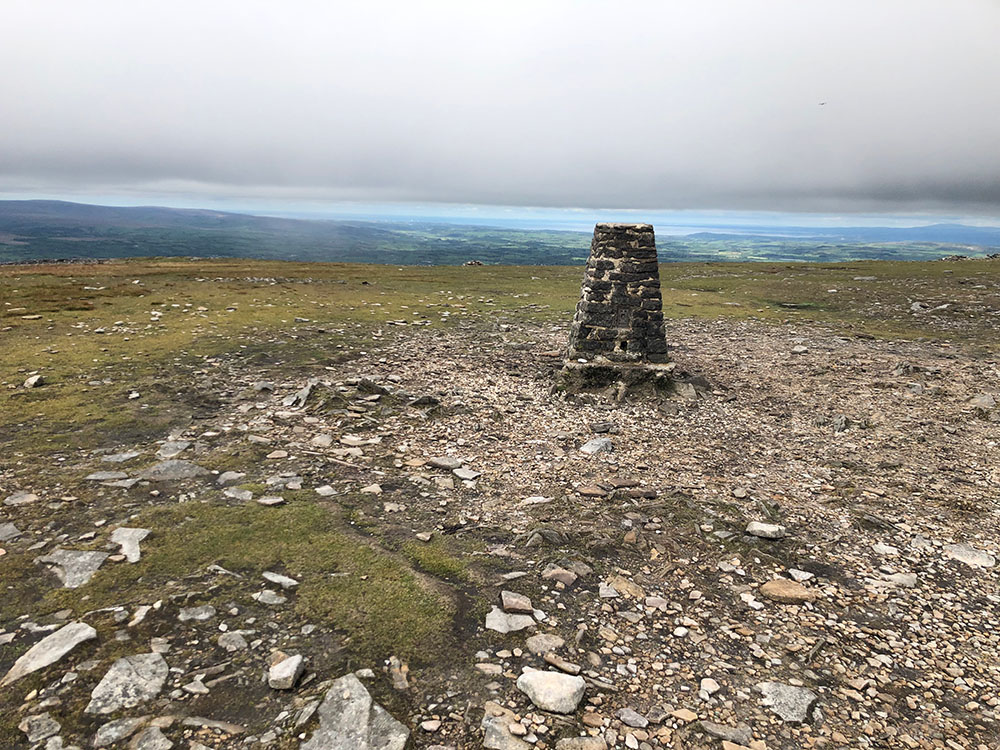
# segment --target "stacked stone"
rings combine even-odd
[[[614,363],[659,364],[668,362],[664,329],[658,265],[653,227],[647,224],[598,223],[595,228],[590,255],[570,336],[567,360],[585,359],[589,362],[609,361]]]

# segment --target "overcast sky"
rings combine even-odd
[[[9,197],[132,194],[139,203],[150,196],[284,202],[330,200],[447,202],[594,208],[935,212],[1000,216],[1000,2],[996,0],[852,0],[587,2],[338,2],[1,0],[0,5],[0,192]]]

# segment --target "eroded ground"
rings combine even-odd
[[[616,402],[599,394],[571,397],[551,392],[579,281],[575,269],[396,268],[147,261],[95,266],[13,267],[0,270],[2,371],[0,455],[0,584],[0,672],[66,622],[84,621],[97,632],[55,663],[0,689],[0,747],[30,747],[20,723],[46,713],[60,726],[37,745],[86,747],[109,719],[149,717],[115,747],[162,737],[178,746],[296,748],[316,730],[314,709],[332,680],[357,669],[375,699],[412,731],[412,746],[483,747],[484,705],[493,700],[514,712],[490,726],[488,746],[552,748],[560,738],[589,735],[611,747],[720,748],[723,740],[763,748],[996,748],[1000,675],[998,610],[998,370],[994,338],[1000,271],[993,261],[832,266],[663,266],[671,353],[686,384],[660,399]],[[118,657],[160,652],[170,671],[154,696],[101,716],[84,712],[92,693]],[[577,709],[565,715],[538,710],[513,683],[526,666],[581,673],[587,690]],[[43,560],[57,549],[108,553],[86,583],[67,589]],[[505,634],[484,627],[502,589],[530,597],[532,627]],[[265,679],[274,650],[305,657],[305,670],[292,690],[272,688]],[[207,473],[175,481],[141,477],[164,459]],[[111,538],[117,528],[149,529],[134,563]],[[778,540],[744,534],[752,520],[785,527]],[[603,437],[611,449],[585,454],[582,445]],[[777,712],[763,698],[777,690],[786,698]]]

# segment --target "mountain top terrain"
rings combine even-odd
[[[563,394],[553,387],[579,292],[578,267],[410,267],[155,259],[0,267],[0,746],[15,748],[488,748],[499,750],[890,748],[996,748],[1000,739],[998,497],[1000,263],[989,260],[823,264],[668,264],[661,267],[667,338],[679,380],[665,397],[615,400],[605,393]]]

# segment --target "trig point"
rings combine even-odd
[[[647,381],[666,384],[666,378],[672,369],[668,359],[664,330],[658,264],[653,227],[648,224],[599,223],[595,227],[590,254],[571,331],[562,380],[566,387],[599,387],[619,382],[628,386]]]

